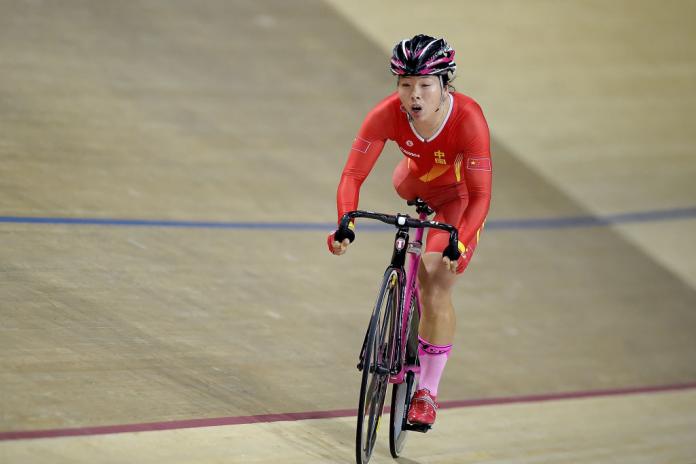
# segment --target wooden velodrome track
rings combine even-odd
[[[386,66],[391,43],[417,32],[445,35],[458,51],[458,89],[481,102],[492,130],[495,174],[493,206],[480,248],[457,288],[458,332],[439,398],[445,403],[433,432],[410,437],[402,463],[696,463],[696,130],[696,6],[695,2],[601,1],[300,2],[272,1],[135,1],[121,2],[0,0],[0,445],[0,463],[146,462],[151,463],[315,463],[352,461],[358,374],[354,366],[379,277],[388,259],[391,233],[364,230],[345,258],[329,256],[323,241],[335,218],[335,188],[350,142],[367,109],[394,88]],[[388,212],[405,210],[391,188],[390,173],[400,154],[389,146],[363,188],[361,207]],[[390,462],[385,429],[372,462]]]

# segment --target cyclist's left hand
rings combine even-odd
[[[451,273],[456,274],[458,265],[458,260],[454,260],[454,261],[451,260],[447,257],[443,256],[442,261],[443,263],[448,269]]]
[[[465,245],[461,242],[458,242],[458,250],[460,254],[459,259],[452,260],[447,256],[448,254],[449,246],[444,250],[442,260],[443,263],[448,269],[451,273],[456,274],[458,269],[459,263],[461,259],[465,259],[467,251],[469,251]]]

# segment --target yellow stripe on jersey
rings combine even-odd
[[[463,161],[464,154],[460,154],[456,157],[454,165],[456,180],[458,182],[462,181],[461,180],[461,168]]]
[[[429,182],[435,179],[445,173],[450,167],[449,165],[434,165],[430,171],[424,175],[419,178],[422,182]]]

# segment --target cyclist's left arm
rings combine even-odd
[[[459,240],[465,247],[475,246],[489,210],[492,185],[492,165],[490,151],[490,139],[488,126],[479,105],[473,102],[466,107],[469,111],[465,132],[466,150],[464,176],[469,195],[469,202],[458,227]]]

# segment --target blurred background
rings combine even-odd
[[[478,100],[487,118],[493,142],[494,188],[491,212],[476,256],[455,289],[459,329],[438,399],[448,401],[628,389],[668,389],[696,384],[696,68],[696,3],[689,1],[391,1],[129,1],[125,2],[0,0],[0,335],[0,454],[9,462],[77,462],[105,449],[88,439],[14,440],[23,433],[100,427],[269,414],[355,409],[359,379],[355,363],[381,275],[390,255],[391,231],[363,230],[347,255],[338,259],[327,252],[324,238],[336,225],[335,190],[353,138],[367,111],[396,87],[387,65],[393,43],[419,33],[445,37],[457,51],[457,90]],[[271,448],[249,448],[244,456],[229,449],[221,461],[209,460],[206,454],[221,444],[210,437],[208,448],[188,456],[191,462],[278,462],[274,447],[290,446],[302,462],[333,460],[317,448],[351,459],[353,419],[327,425],[311,421],[270,437]],[[696,449],[685,440],[626,452],[638,437],[692,436],[696,429],[696,397],[671,397],[670,415],[657,408],[632,419],[636,436],[613,439],[596,448],[692,464]],[[408,211],[391,187],[391,172],[402,155],[389,144],[361,191],[360,207],[391,213]],[[497,462],[493,443],[478,455],[432,433],[426,441],[456,462]],[[553,437],[554,429],[573,428],[573,412],[553,418],[533,453],[556,445],[577,451],[578,446]],[[117,463],[129,446],[156,462],[176,460],[134,443],[111,451]],[[453,411],[450,432],[473,427],[465,413]],[[241,447],[254,436],[241,425],[231,427]],[[480,426],[504,427],[506,411]],[[166,445],[191,444],[189,436],[179,435]],[[652,416],[664,417],[668,425],[655,431]],[[586,442],[587,462],[602,462]]]

